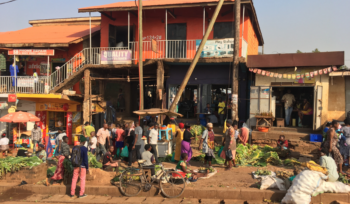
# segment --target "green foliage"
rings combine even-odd
[[[290,159],[285,159],[283,162],[284,166],[293,166],[297,164],[299,164],[301,163],[296,160],[298,159],[292,158]]]
[[[197,136],[202,135],[203,131],[204,133],[205,127],[201,125],[192,125],[191,127],[191,131],[190,131],[193,136]]]
[[[303,53],[299,50],[297,50],[296,53]]]
[[[350,182],[349,178],[346,176],[340,173],[339,172],[339,176],[338,181],[339,181],[345,184],[349,184]]]
[[[282,163],[275,149],[269,146],[264,146],[266,147],[262,148],[256,145],[248,145],[248,144],[245,146],[241,144],[239,144],[236,149],[236,163],[242,166],[260,166],[265,167],[269,163],[275,165],[281,165]]]
[[[3,159],[0,159],[0,179],[5,173],[18,171],[23,167],[28,167],[31,169],[32,167],[40,165],[42,162],[43,161],[39,158],[35,156],[31,157],[7,157]]]
[[[262,168],[261,170],[259,167],[257,171],[255,171],[255,175],[261,176],[270,175],[271,175],[271,171],[266,168]]]
[[[88,159],[89,167],[96,168],[102,168],[102,166],[103,166],[101,162],[98,162],[95,156],[96,155],[94,155],[90,152],[88,152]]]
[[[315,53],[319,53],[320,51],[319,52],[318,48],[317,48],[311,52]]]
[[[159,162],[171,162],[172,156],[172,154],[167,155],[166,157],[158,158]]]
[[[53,166],[47,169],[47,177],[49,178],[53,176],[55,171],[56,171],[57,166]]]

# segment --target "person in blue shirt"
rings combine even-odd
[[[74,197],[76,187],[77,179],[78,181],[79,171],[80,173],[80,182],[81,180],[80,187],[80,191],[79,198],[83,198],[87,196],[85,193],[85,189],[86,173],[89,173],[88,158],[88,150],[86,146],[85,148],[85,144],[87,140],[86,137],[81,137],[80,140],[80,144],[81,156],[82,162],[80,167],[75,167],[74,169],[72,182],[71,189],[71,197]]]

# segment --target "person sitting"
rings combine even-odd
[[[320,151],[320,165],[328,170],[328,181],[331,182],[335,182],[338,180],[339,176],[338,172],[337,171],[337,166],[333,158],[329,156],[329,152],[327,148],[323,147]]]
[[[38,151],[36,151],[36,156],[42,160],[44,162],[46,162],[47,154],[45,150],[45,146],[43,144],[39,144],[38,147]]]
[[[9,151],[9,139],[7,138],[5,133],[3,133],[1,138],[0,141],[0,158],[4,157],[3,156],[3,154],[5,151],[7,155],[7,151]]]
[[[104,155],[103,160],[103,169],[106,171],[113,171],[113,168],[118,167],[118,161],[113,160],[112,155],[114,151],[114,146],[110,145],[112,146],[109,146],[109,151]]]
[[[209,115],[206,115],[207,121],[211,123],[218,123],[218,118],[214,115],[214,111],[211,107],[209,103],[207,103],[206,108],[202,111],[205,111],[203,112]]]
[[[313,110],[311,105],[306,98],[305,100],[304,98],[302,109],[299,109],[298,113],[299,117],[302,122],[302,125],[307,126],[311,124],[312,122],[312,118],[311,121],[308,121],[308,119],[304,120],[303,121],[304,116],[309,116],[313,115]]]
[[[155,175],[155,171],[154,167],[155,167],[154,165],[156,162],[154,155],[151,153],[152,147],[150,144],[146,144],[145,146],[145,150],[147,150],[143,152],[141,156],[142,156],[142,160],[146,160],[145,161],[143,164],[144,165],[143,168],[146,169],[151,169],[151,174],[152,176]]]
[[[189,178],[189,181],[193,182],[197,180],[198,178],[197,173],[196,173],[192,170],[188,168],[186,161],[188,160],[188,156],[187,153],[182,153],[181,156],[182,159],[179,161],[176,167],[176,171],[181,172],[187,175],[185,176],[183,175],[184,178]]]
[[[277,147],[282,150],[287,150],[288,148],[288,141],[286,140],[284,135],[280,135],[280,137],[278,141],[277,142]]]

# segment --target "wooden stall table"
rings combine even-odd
[[[274,117],[272,116],[255,116],[256,120],[256,128],[258,131],[258,127],[272,127],[274,119]],[[259,122],[264,122],[267,124],[265,125],[259,125]]]

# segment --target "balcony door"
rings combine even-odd
[[[109,47],[124,47],[124,48],[128,47],[128,26],[119,26],[109,25]],[[130,41],[134,41],[134,29],[132,25],[130,28]]]
[[[167,41],[168,39],[167,46],[167,58],[186,58],[186,41],[187,37],[186,36],[187,30],[187,26],[184,22],[183,24],[168,24],[167,27]]]

